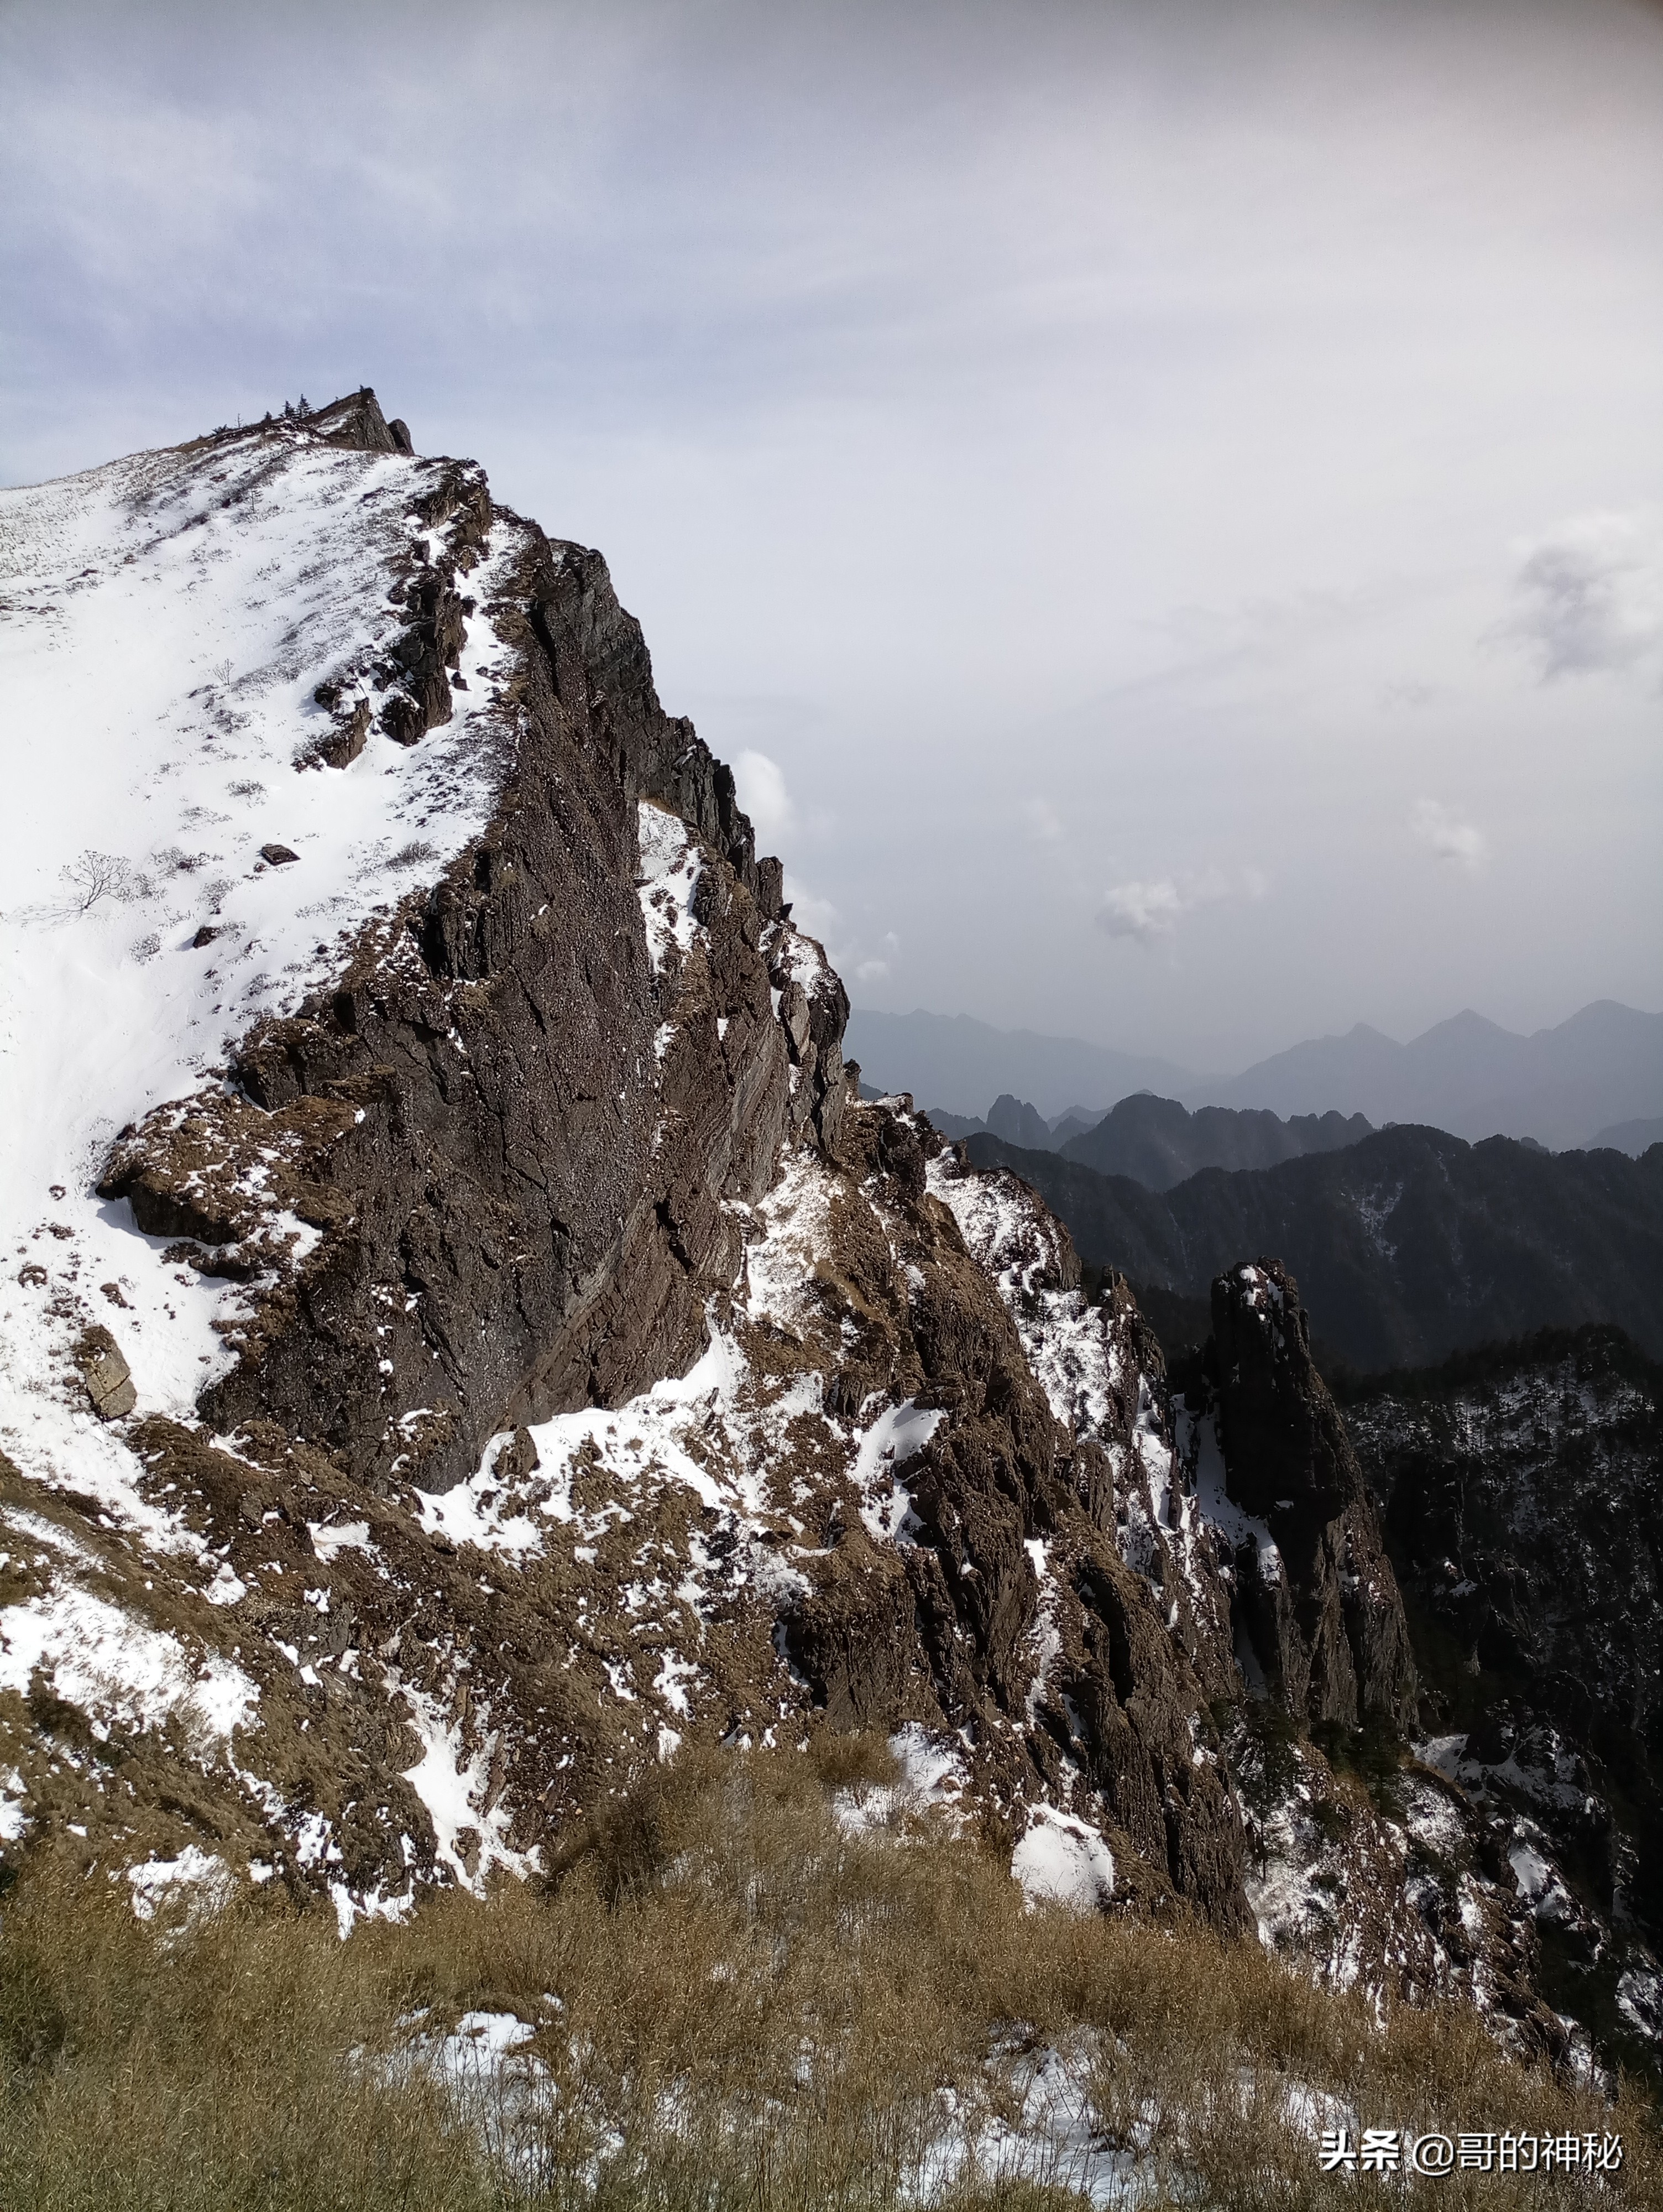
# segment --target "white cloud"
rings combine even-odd
[[[841,918],[838,908],[831,901],[817,896],[810,888],[788,872],[785,881],[786,897],[792,911],[792,919],[798,928],[828,946]]]
[[[1058,842],[1063,835],[1063,825],[1055,808],[1044,798],[1035,797],[1023,802],[1021,809],[1027,828],[1027,834],[1033,842],[1045,843]]]
[[[1096,918],[1098,927],[1113,937],[1132,938],[1147,944],[1163,935],[1170,935],[1187,904],[1171,878],[1154,882],[1130,882],[1109,890]]]
[[[871,958],[860,962],[854,969],[854,974],[858,981],[865,982],[886,979],[891,974],[889,961],[879,958]]]
[[[1628,667],[1663,650],[1663,519],[1641,512],[1590,514],[1568,520],[1548,536],[1526,548],[1514,581],[1526,608],[1512,627],[1513,634],[1528,640],[1540,654],[1542,678]]]
[[[1193,909],[1230,896],[1230,885],[1222,875],[1214,871],[1203,876],[1128,882],[1109,889],[1096,918],[1097,927],[1112,938],[1133,939],[1148,946],[1173,934],[1180,921]],[[1249,871],[1245,887],[1249,897],[1261,897],[1267,886],[1256,871]]]
[[[1472,870],[1479,866],[1486,857],[1487,845],[1483,833],[1474,825],[1461,821],[1437,799],[1423,799],[1417,802],[1411,817],[1415,835],[1438,860],[1453,860]]]
[[[739,751],[732,765],[740,804],[752,822],[760,848],[788,834],[796,825],[795,808],[788,793],[783,771],[771,757],[753,749]]]

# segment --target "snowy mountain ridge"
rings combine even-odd
[[[687,1741],[807,1747],[822,1729],[888,1737],[924,1811],[978,1819],[1023,1881],[1085,1909],[1186,1910],[1290,1944],[1333,1978],[1424,1994],[1485,1987],[1533,2048],[1565,2039],[1531,1985],[1527,1905],[1482,1882],[1481,1933],[1457,1953],[1395,1875],[1409,1846],[1379,1810],[1348,1811],[1352,1868],[1311,1891],[1309,1804],[1339,1785],[1314,1747],[1272,1783],[1243,1727],[1249,1680],[1303,1727],[1396,1726],[1415,1696],[1400,1601],[1355,1459],[1314,1367],[1296,1285],[1276,1263],[1239,1265],[1214,1285],[1216,1328],[1233,1347],[1214,1401],[1171,1410],[1159,1351],[1123,1281],[1088,1303],[1069,1235],[1017,1176],[977,1170],[899,1096],[865,1103],[841,1050],[848,1000],[737,809],[731,775],[658,701],[644,645],[597,556],[497,507],[473,464],[418,459],[370,394],[0,498],[1,663],[15,804],[6,822],[4,1066],[10,1146],[0,1200],[0,1853],[58,1850],[153,1897],[170,1885],[275,1881],[355,1917],[404,1913],[422,1887],[551,1867],[594,1808]]]

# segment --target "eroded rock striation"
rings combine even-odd
[[[194,1732],[199,1834],[357,1913],[434,1881],[547,1863],[584,1809],[696,1729],[733,1741],[822,1727],[874,1729],[918,1751],[953,1813],[1015,1839],[1046,1821],[1125,1898],[1186,1899],[1226,1926],[1244,1921],[1241,1818],[1211,1705],[1229,1694],[1229,1605],[1207,1529],[1174,1462],[1157,1350],[1125,1290],[1089,1304],[1068,1236],[1013,1177],[978,1175],[902,1099],[864,1106],[841,1053],[847,999],[819,948],[792,924],[778,861],[758,857],[730,774],[658,701],[639,627],[619,607],[603,560],[498,506],[475,464],[416,458],[368,392],[35,495],[46,540],[68,511],[99,553],[86,586],[123,590],[135,562],[158,605],[258,543],[262,588],[222,613],[266,660],[228,659],[131,739],[162,748],[182,830],[218,844],[82,855],[73,924],[98,957],[135,905],[159,917],[144,958],[191,962],[193,1005],[225,1021],[219,1065],[178,1030],[175,1082],[130,1116],[29,1263],[44,1357],[73,1322],[107,1368],[131,1348],[131,1397],[106,1395],[97,1482],[79,1480],[72,1422],[53,1450],[16,1428],[15,1483],[52,1498],[63,1548],[27,1593],[33,1670],[72,1682],[54,1610],[81,1603],[76,1559],[96,1557],[102,1635],[156,1638],[155,1698],[100,1723],[124,1731],[131,1796],[164,1826],[159,1731]],[[19,1724],[22,1826],[98,1810],[100,1775]],[[109,1273],[95,1324],[86,1283]]]

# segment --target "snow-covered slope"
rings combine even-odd
[[[61,1386],[70,1345],[87,1321],[117,1312],[140,1408],[184,1415],[229,1356],[215,1326],[246,1303],[247,1287],[166,1263],[166,1240],[137,1235],[126,1202],[100,1200],[94,1188],[118,1129],[224,1072],[232,1048],[258,1016],[290,1012],[333,974],[363,923],[464,847],[489,818],[511,746],[491,693],[495,636],[476,612],[459,658],[454,720],[409,747],[371,725],[361,754],[342,769],[322,764],[315,750],[337,723],[313,693],[331,679],[365,701],[404,624],[404,592],[436,547],[418,509],[437,466],[400,453],[337,449],[297,422],[248,437],[138,455],[57,483],[0,493],[0,655],[7,805],[0,817],[0,1091],[8,1138],[0,1157],[0,1235],[9,1260],[0,1309],[0,1442],[27,1469],[70,1447],[84,1471],[108,1477],[120,1449]],[[499,522],[473,586],[483,599],[514,526]],[[293,1218],[276,1225],[300,1251],[316,1233]]]

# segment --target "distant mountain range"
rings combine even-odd
[[[1280,1118],[1270,1111],[1205,1106],[1192,1115],[1178,1102],[1144,1093],[1121,1101],[1093,1127],[1072,1136],[1058,1148],[1065,1157],[1111,1175],[1128,1176],[1155,1191],[1165,1191],[1209,1166],[1231,1170],[1267,1168],[1293,1158],[1342,1149],[1373,1133],[1372,1126],[1361,1113],[1348,1118],[1336,1112]]]
[[[926,1109],[934,1126],[950,1139],[960,1139],[986,1132],[1026,1149],[1053,1152],[1108,1174],[1127,1176],[1156,1191],[1166,1190],[1206,1167],[1263,1168],[1310,1153],[1339,1149],[1372,1133],[1372,1125],[1361,1114],[1348,1118],[1335,1113],[1282,1119],[1267,1111],[1205,1106],[1193,1115],[1179,1103],[1145,1091],[1122,1100],[1105,1115],[1085,1115],[1077,1108],[1049,1124],[1030,1103],[1004,1094],[982,1118],[960,1116],[938,1108]]]
[[[1053,1037],[1027,1030],[1003,1031],[968,1016],[944,1017],[920,1009],[903,1015],[856,1010],[850,1017],[845,1036],[845,1057],[859,1062],[863,1078],[880,1092],[910,1091],[919,1102],[932,1101],[957,1115],[979,1118],[1001,1092],[1030,1102],[1048,1120],[1075,1105],[1101,1112],[1130,1093],[1146,1089],[1177,1096],[1206,1079],[1168,1060],[1130,1054],[1069,1037]]]
[[[1268,1111],[1280,1117],[1363,1115],[1372,1123],[1416,1122],[1474,1139],[1497,1133],[1535,1140],[1555,1150],[1601,1144],[1638,1152],[1647,1127],[1663,1129],[1663,1016],[1599,1000],[1557,1026],[1520,1036],[1467,1010],[1403,1045],[1362,1024],[1344,1036],[1308,1040],[1231,1077],[1213,1077],[1074,1039],[998,1030],[967,1017],[855,1012],[848,1026],[847,1049],[878,1090],[907,1091],[957,1118],[980,1120],[986,1099],[1007,1093],[1015,1108],[1027,1101],[1048,1127],[1073,1109],[1101,1112],[1135,1091],[1150,1091],[1193,1109],[1210,1106]]]
[[[1185,1096],[1186,1103],[1267,1108],[1281,1115],[1360,1110],[1376,1121],[1411,1121],[1434,1125],[1460,1135],[1532,1137],[1556,1150],[1586,1144],[1612,1123],[1663,1113],[1663,1017],[1599,1000],[1556,1027],[1521,1037],[1468,1010],[1402,1046],[1361,1024],[1344,1036],[1314,1039],[1259,1063],[1227,1083],[1206,1085]]]
[[[1316,1334],[1331,1355],[1363,1371],[1432,1363],[1459,1349],[1546,1327],[1613,1322],[1655,1358],[1663,1355],[1663,1149],[1635,1162],[1611,1150],[1553,1155],[1502,1137],[1472,1145],[1438,1129],[1401,1125],[1344,1148],[1236,1173],[1211,1167],[1162,1193],[1055,1152],[1017,1148],[986,1133],[968,1139],[969,1156],[980,1166],[1006,1165],[1038,1189],[1069,1227],[1083,1260],[1187,1300],[1205,1299],[1213,1277],[1244,1256],[1278,1255],[1296,1274]]]
[[[1663,1115],[1630,1121],[1611,1126],[1598,1133],[1590,1141],[1588,1149],[1607,1147],[1623,1152],[1637,1159],[1654,1144],[1663,1142]]]
[[[1047,1121],[1031,1103],[1005,1092],[997,1098],[984,1116],[962,1115],[938,1107],[927,1108],[932,1123],[943,1134],[957,1140],[985,1129],[1015,1144],[1038,1149],[1059,1151],[1070,1139],[1095,1127],[1102,1117],[1102,1109],[1075,1107]],[[1134,1096],[1154,1096],[1144,1091]]]

